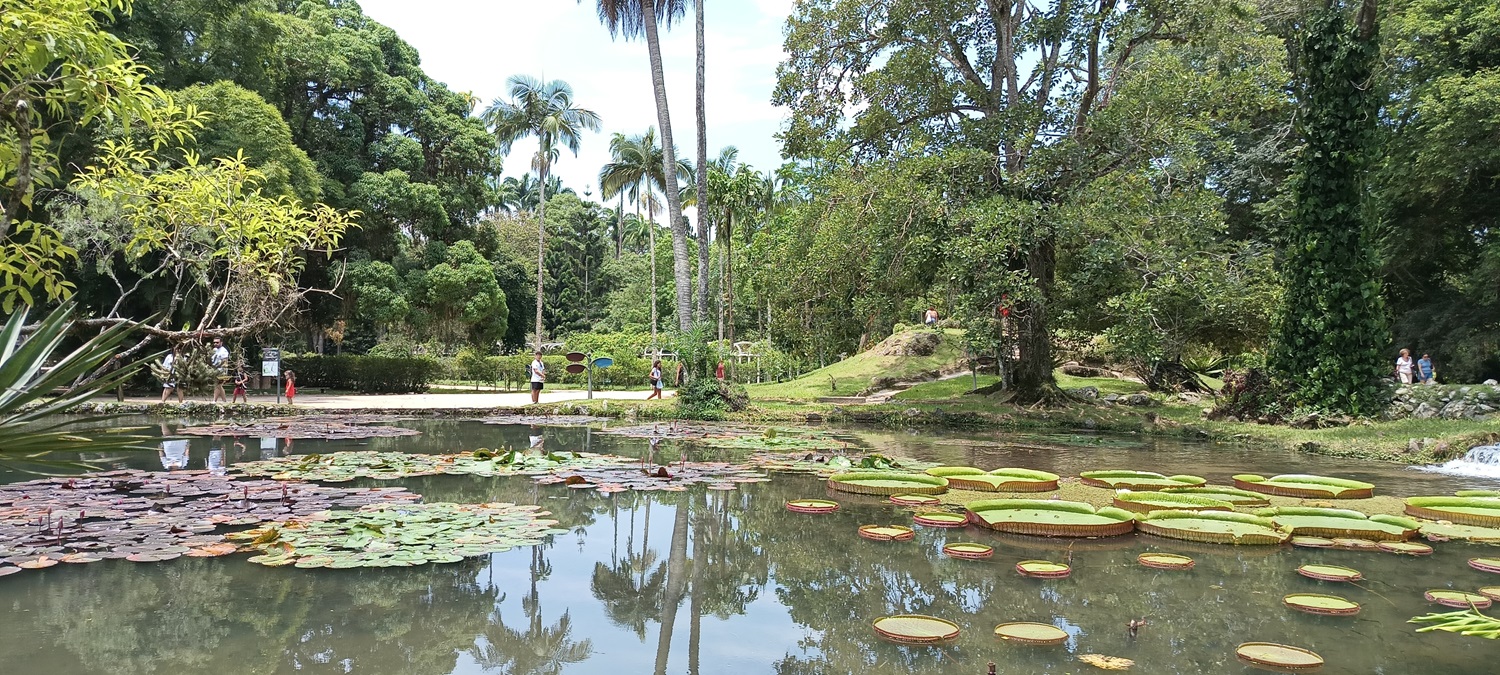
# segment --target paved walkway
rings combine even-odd
[[[530,404],[530,394],[526,390],[500,393],[441,393],[390,395],[344,395],[300,393],[295,400],[298,408],[350,410],[366,409],[379,410],[409,409],[414,410],[442,410],[487,409],[524,406]],[[587,399],[587,392],[583,390],[544,391],[539,399],[542,404]],[[594,391],[594,399],[623,400],[644,400],[651,392],[644,391]],[[131,404],[156,404],[160,398],[128,397],[125,402]],[[277,401],[273,396],[251,396],[251,404],[268,404]],[[193,404],[210,402],[206,397],[198,396],[185,399]],[[671,398],[675,392],[665,390],[664,397]],[[112,401],[113,397],[101,397],[99,401]],[[177,402],[175,396],[168,399],[169,404]]]

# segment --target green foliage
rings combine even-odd
[[[1305,142],[1292,183],[1295,206],[1286,236],[1282,271],[1285,289],[1268,363],[1273,376],[1285,384],[1295,405],[1373,416],[1385,408],[1379,381],[1387,373],[1382,352],[1389,340],[1378,277],[1378,252],[1364,203],[1364,175],[1373,150],[1378,101],[1371,84],[1378,54],[1378,41],[1362,28],[1350,29],[1341,6],[1313,13],[1303,46],[1301,131]]]
[[[442,364],[438,360],[420,356],[285,356],[282,369],[296,371],[298,385],[300,389],[324,388],[370,394],[399,394],[424,392],[430,384],[442,374]]]
[[[292,196],[307,203],[320,199],[322,180],[307,153],[293,143],[291,131],[277,110],[256,93],[229,81],[219,81],[210,84],[196,85],[171,93],[178,105],[195,107],[208,116],[202,128],[195,133],[194,151],[201,157],[234,157],[242,152],[248,165],[259,170],[264,177],[261,187],[269,196]]]
[[[71,452],[108,453],[127,449],[149,450],[144,437],[118,429],[79,430],[77,417],[61,417],[61,413],[132,378],[142,363],[114,359],[121,345],[129,336],[127,327],[117,326],[90,337],[70,352],[61,352],[73,314],[72,304],[65,304],[40,320],[34,330],[23,338],[22,331],[30,314],[26,307],[12,314],[0,330],[0,461],[9,464],[21,462],[49,463],[45,456],[51,452]],[[92,380],[86,377],[108,366],[111,370]]]
[[[743,411],[749,404],[749,399],[743,386],[731,383],[719,381],[711,377],[703,377],[688,382],[675,393],[680,416],[691,419],[710,420],[723,419],[726,413]]]

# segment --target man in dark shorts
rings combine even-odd
[[[545,366],[542,360],[542,353],[538,350],[534,355],[534,361],[529,365],[531,388],[531,399],[533,404],[538,403],[540,394],[543,388],[545,380]]]

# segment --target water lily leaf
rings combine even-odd
[[[1095,654],[1084,654],[1077,657],[1080,661],[1089,665],[1105,670],[1120,671],[1127,670],[1135,665],[1134,661],[1122,657],[1118,657]]]

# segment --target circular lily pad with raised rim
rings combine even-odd
[[[969,467],[940,466],[927,469],[925,473],[947,479],[951,488],[979,491],[996,492],[1045,492],[1058,489],[1059,476],[1049,472],[1020,468],[1002,468],[986,472],[980,469]]]
[[[1292,506],[1258,510],[1256,515],[1271,519],[1277,528],[1285,530],[1295,536],[1300,535],[1333,538],[1336,546],[1340,546],[1340,539],[1365,539],[1373,542],[1366,546],[1351,543],[1347,545],[1358,548],[1374,548],[1373,541],[1403,541],[1415,536],[1421,524],[1410,518],[1383,514],[1368,516],[1362,512],[1346,509]]]
[[[877,541],[904,541],[914,539],[914,532],[912,528],[900,525],[864,525],[857,530],[860,537]]]
[[[999,638],[1006,641],[1034,645],[1053,645],[1065,643],[1070,635],[1054,625],[1030,622],[1010,622],[998,625],[994,630],[994,634]]]
[[[919,474],[888,472],[853,472],[833,475],[827,479],[827,486],[832,490],[851,493],[875,495],[916,494],[942,494],[948,490],[948,482],[944,478]]]
[[[929,495],[911,494],[901,494],[889,496],[888,501],[894,504],[906,506],[919,506],[934,505],[942,502],[937,498]]]
[[[0,577],[18,573],[23,569],[15,566],[0,566]]]
[[[1147,491],[1176,487],[1199,487],[1205,485],[1207,481],[1200,477],[1188,475],[1167,476],[1163,474],[1152,472],[1124,470],[1103,470],[1099,471],[1087,471],[1080,474],[1082,484],[1094,487]]]
[[[1060,537],[1097,537],[1123,535],[1133,531],[1135,524],[1131,513],[1118,508],[1108,507],[1097,509],[1087,503],[1051,500],[1021,499],[997,499],[971,502],[967,506],[971,522],[990,529],[1017,534]]]
[[[1436,589],[1425,591],[1424,596],[1428,601],[1455,608],[1468,608],[1472,605],[1476,609],[1484,609],[1492,606],[1492,599],[1482,594],[1444,589]]]
[[[787,510],[799,513],[820,514],[833,512],[839,510],[839,503],[830,500],[816,499],[796,499],[789,500],[784,504]]]
[[[1276,545],[1286,541],[1287,534],[1275,528],[1269,519],[1242,513],[1219,511],[1156,511],[1136,517],[1138,529],[1148,534],[1169,538],[1206,543],[1244,545]]]
[[[1176,570],[1185,570],[1193,568],[1195,563],[1191,557],[1167,553],[1142,553],[1137,558],[1138,563],[1144,566],[1157,569]]]
[[[1206,485],[1199,487],[1172,487],[1163,489],[1161,492],[1179,494],[1194,494],[1228,502],[1238,507],[1262,507],[1269,506],[1270,502],[1265,495],[1232,487]]]
[[[1239,645],[1236,649],[1236,654],[1239,659],[1252,664],[1290,670],[1309,670],[1321,667],[1324,663],[1324,658],[1309,650],[1281,644],[1261,642],[1250,642]]]
[[[1203,495],[1178,493],[1121,491],[1114,496],[1113,505],[1119,508],[1140,513],[1163,510],[1180,510],[1201,511],[1205,510],[1230,511],[1235,507],[1232,503]]]
[[[1430,555],[1434,550],[1432,546],[1418,542],[1380,542],[1376,545],[1378,549],[1389,552],[1415,556]]]
[[[956,528],[965,527],[968,523],[967,516],[963,515],[945,512],[929,512],[916,514],[912,520],[917,524],[930,527],[947,528]]]
[[[1374,485],[1361,481],[1303,474],[1290,474],[1280,475],[1269,478],[1253,474],[1240,474],[1233,476],[1234,486],[1239,489],[1279,496],[1306,498],[1366,499],[1374,496]]]
[[[1318,594],[1307,594],[1291,594],[1284,597],[1283,602],[1287,607],[1308,613],[1333,616],[1344,616],[1356,614],[1360,611],[1360,604],[1337,596]]]
[[[1323,581],[1350,582],[1362,580],[1363,576],[1359,571],[1351,568],[1329,565],[1309,564],[1298,567],[1295,571],[1301,575],[1310,578]]]
[[[1346,550],[1375,550],[1379,548],[1378,543],[1371,540],[1356,538],[1336,538],[1332,540],[1335,548]]]
[[[1413,497],[1405,500],[1405,512],[1409,515],[1432,520],[1444,520],[1463,525],[1483,527],[1500,527],[1500,497],[1455,497]]]
[[[58,560],[45,556],[38,556],[38,557],[16,562],[17,567],[25,569],[42,569],[54,566],[58,564]]]
[[[1315,548],[1330,548],[1335,546],[1335,542],[1331,539],[1319,537],[1305,536],[1295,536],[1290,539],[1290,543],[1294,546],[1298,547]]]
[[[1036,578],[1042,578],[1047,579],[1068,577],[1071,572],[1071,568],[1065,564],[1041,560],[1029,560],[1017,563],[1015,568],[1020,575]]]
[[[923,615],[897,615],[879,618],[872,624],[876,633],[885,639],[904,644],[932,644],[944,642],[957,638],[960,633],[959,626],[951,621]]]
[[[1489,586],[1477,589],[1478,593],[1492,600],[1500,600],[1500,586]]]
[[[942,550],[949,557],[965,559],[986,559],[991,557],[994,552],[993,547],[984,544],[967,542],[958,542],[945,545]]]
[[[1467,561],[1468,565],[1472,568],[1482,571],[1494,573],[1500,573],[1500,558],[1474,558]]]

